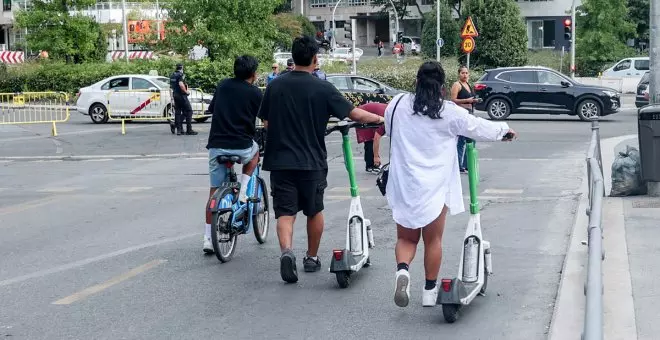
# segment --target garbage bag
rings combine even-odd
[[[642,179],[641,172],[641,166],[640,153],[635,147],[627,146],[625,152],[619,152],[614,161],[611,168],[612,172],[612,184],[610,196],[617,197],[641,195],[645,195],[647,192],[647,188],[645,183]]]

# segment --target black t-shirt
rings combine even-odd
[[[174,95],[182,96],[184,94],[179,85],[179,82],[184,82],[185,85],[185,76],[183,72],[177,71],[170,76],[170,87]]]
[[[254,137],[256,132],[255,126],[257,113],[263,96],[261,90],[243,80],[235,78],[230,78],[219,82],[208,110],[212,113],[212,120],[207,149],[214,148],[218,148],[236,150],[246,149],[252,146]]]
[[[342,119],[347,118],[354,107],[331,83],[322,80],[307,72],[299,71],[292,71],[273,79],[266,89],[259,113],[259,118],[268,122],[264,167],[265,170],[322,170],[327,169],[327,153],[324,139],[328,119],[332,116]]]

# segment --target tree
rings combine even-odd
[[[441,56],[455,56],[458,52],[460,41],[460,28],[458,22],[453,18],[451,13],[452,9],[446,2],[441,2],[441,23],[440,21],[441,36],[444,41],[444,45],[441,49]],[[423,53],[426,57],[436,59],[436,53],[437,23],[435,5],[433,10],[425,14],[424,24],[422,31],[422,49]]]
[[[371,0],[372,7],[381,7],[380,13],[387,14],[392,8],[392,4],[394,4],[394,8],[399,18],[399,20],[403,20],[409,13],[408,6],[416,6],[419,13],[422,13],[421,9],[417,0]]]
[[[276,46],[282,49],[289,50],[291,47],[292,40],[296,37],[303,35],[314,37],[316,33],[316,28],[306,17],[289,13],[280,13],[273,17],[276,27],[277,32],[280,33],[277,37],[275,42]]]
[[[479,35],[476,39],[476,50],[470,54],[471,64],[493,67],[518,66],[524,65],[527,61],[527,31],[525,23],[521,17],[518,5],[512,0],[470,0],[466,6],[466,15],[471,16],[478,30]]]
[[[579,12],[576,21],[576,47],[577,71],[582,75],[594,75],[601,71],[605,64],[619,59],[632,53],[625,43],[627,39],[633,37],[635,30],[635,25],[628,20],[626,0],[583,0],[582,5],[577,8]]]
[[[167,31],[166,38],[163,43],[178,52],[186,54],[200,40],[208,50],[210,60],[232,59],[243,54],[250,54],[262,61],[272,60],[272,53],[274,45],[280,34],[277,29],[272,16],[278,6],[282,4],[282,0],[236,0],[232,1],[222,0],[173,0],[166,4],[171,20],[166,27]]]
[[[94,19],[80,15],[71,15],[69,10],[84,9],[96,2],[92,0],[65,0],[53,1],[35,0],[31,2],[33,6],[29,11],[21,11],[16,14],[16,24],[18,29],[27,29],[28,33],[26,37],[27,44],[26,49],[35,51],[44,50],[49,52],[49,58],[62,60],[77,63],[102,60],[107,53],[105,35],[100,25]]]
[[[637,39],[648,42],[650,37],[649,36],[650,5],[648,0],[627,0],[627,6],[629,10],[629,18],[632,23],[636,25]]]

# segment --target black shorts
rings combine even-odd
[[[282,216],[295,216],[301,209],[306,216],[311,217],[324,210],[323,200],[324,192],[327,187],[327,169],[310,171],[300,170],[279,170],[270,172],[270,178],[271,194],[273,198],[273,207],[275,214],[275,218]]]

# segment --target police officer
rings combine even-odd
[[[185,82],[185,76],[183,72],[183,64],[176,64],[176,70],[170,77],[170,88],[171,88],[174,101],[175,113],[175,127],[177,135],[183,135],[183,121],[185,116],[187,126],[186,135],[197,135],[198,133],[192,130],[192,119],[193,111],[187,96],[191,95]]]

